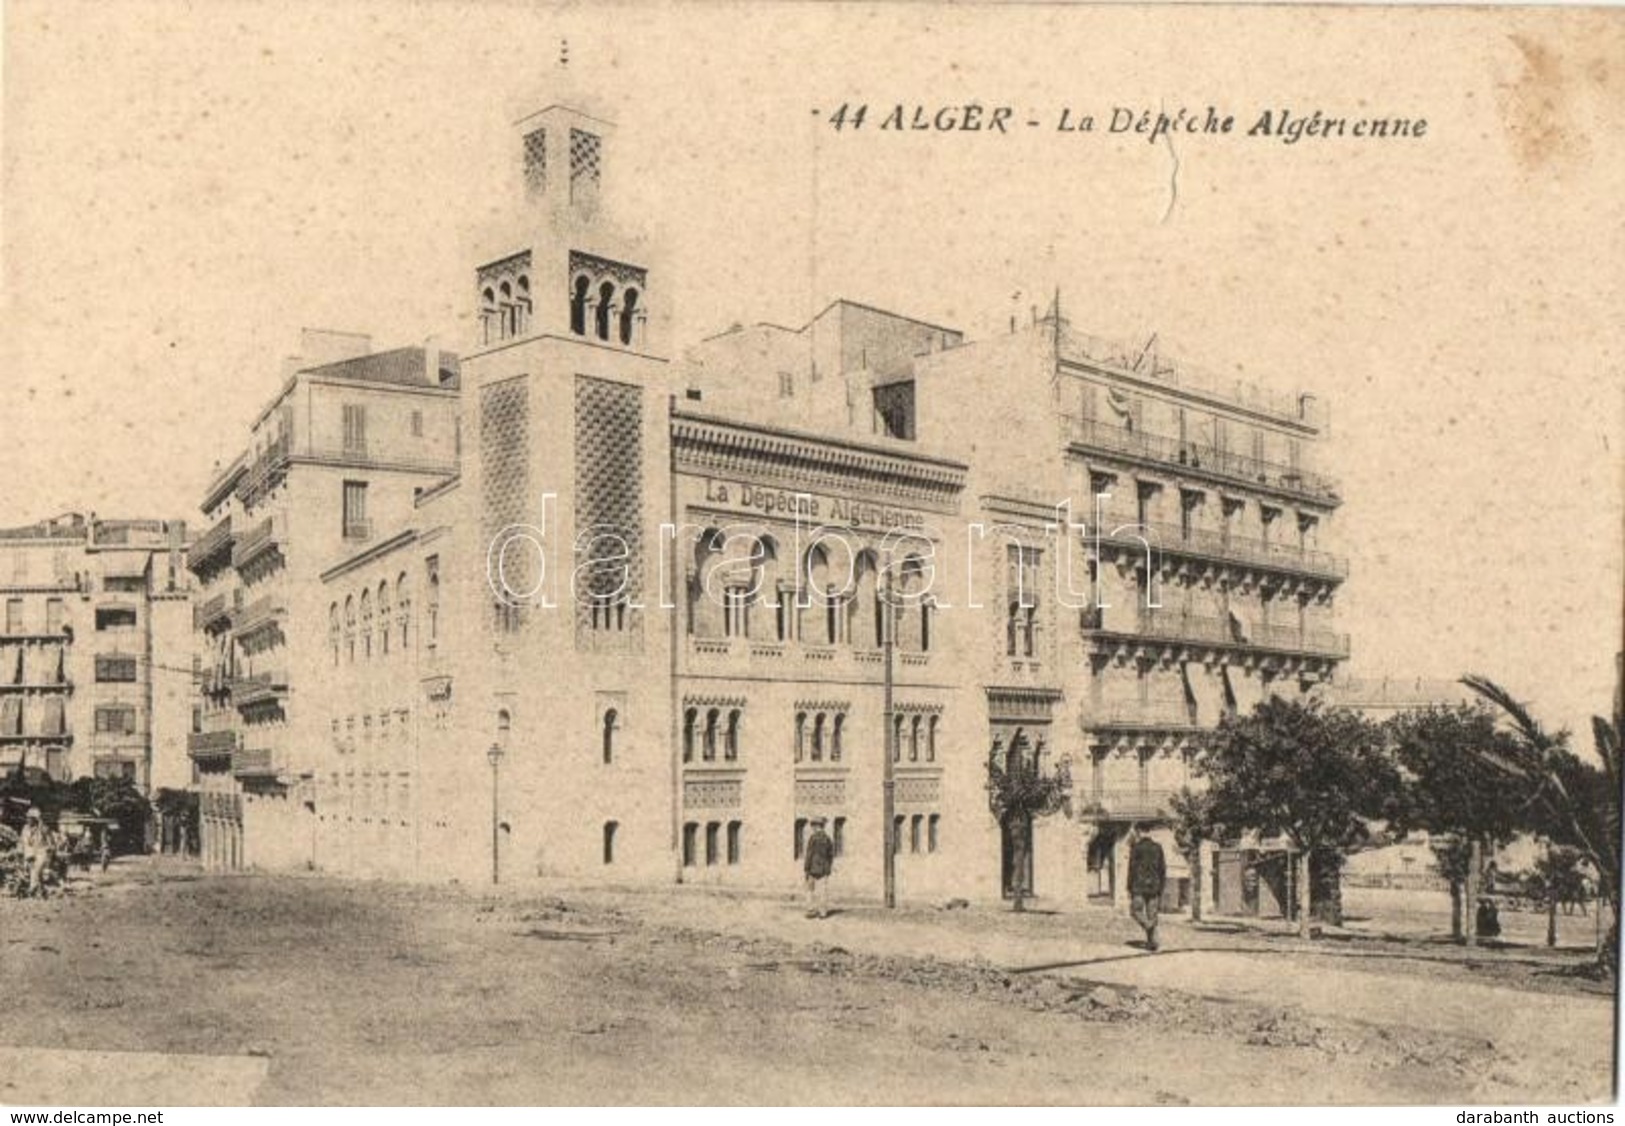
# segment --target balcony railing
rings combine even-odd
[[[343,539],[357,541],[365,541],[370,539],[372,535],[372,525],[369,519],[353,519],[345,522],[343,529]]]
[[[244,639],[274,624],[285,616],[286,611],[275,595],[265,595],[242,607],[234,616],[237,638]]]
[[[233,753],[232,762],[232,773],[239,776],[251,775],[260,776],[273,775],[277,773],[274,754],[271,748],[244,748]]]
[[[1325,411],[1315,396],[1277,391],[1257,384],[1207,371],[1188,361],[1160,353],[1146,343],[1135,344],[1107,339],[1078,331],[1068,326],[1062,334],[1062,359],[1074,362],[1082,361],[1221,400],[1232,405],[1321,428],[1325,426]]]
[[[1086,729],[1155,729],[1192,728],[1198,726],[1189,704],[1183,699],[1170,698],[1142,701],[1110,703],[1098,707],[1086,708],[1082,723]]]
[[[19,744],[38,744],[42,743],[71,744],[74,737],[71,729],[65,728],[56,732],[34,731],[0,733],[0,744],[14,745]]]
[[[290,443],[286,434],[273,441],[250,463],[237,483],[235,491],[240,502],[251,507],[280,482],[285,474],[289,459]]]
[[[1097,420],[1068,416],[1065,420],[1070,441],[1076,446],[1125,456],[1139,461],[1209,473],[1250,486],[1258,486],[1328,503],[1337,503],[1341,499],[1331,478],[1298,467],[1283,465],[1227,451],[1220,451],[1174,437],[1128,429]]]
[[[201,574],[226,561],[230,552],[234,541],[231,516],[227,514],[194,543],[188,552],[187,567],[196,574]]]
[[[1298,628],[1294,626],[1256,625],[1248,626],[1233,620],[1164,613],[1142,613],[1132,625],[1086,629],[1086,635],[1108,637],[1131,637],[1188,642],[1227,647],[1261,649],[1342,659],[1350,655],[1349,635],[1328,630]]]
[[[1170,815],[1172,800],[1177,791],[1172,789],[1112,788],[1101,788],[1090,791],[1083,799],[1083,816],[1097,819],[1121,819],[1125,820],[1162,818]]]
[[[1192,528],[1160,521],[1119,521],[1108,514],[1099,535],[1102,542],[1139,546],[1135,536],[1143,537],[1153,553],[1160,550],[1180,554],[1189,554],[1262,567],[1314,574],[1341,580],[1348,577],[1348,560],[1334,554],[1291,544],[1240,537],[1206,529]],[[1086,540],[1093,542],[1096,530],[1092,526],[1086,533]]]
[[[276,700],[286,694],[288,683],[287,673],[281,670],[258,673],[236,679],[232,684],[232,702],[240,708]]]
[[[398,450],[364,445],[324,444],[312,443],[307,450],[302,450],[299,456],[321,461],[335,462],[358,467],[412,470],[440,474],[450,474],[457,470],[455,459],[418,456]]]
[[[210,632],[229,627],[232,622],[232,617],[240,601],[230,593],[222,592],[213,596],[194,608],[194,630]]]
[[[212,757],[233,753],[237,746],[237,732],[229,730],[194,733],[188,736],[188,753],[193,758]]]
[[[235,567],[241,568],[273,548],[280,547],[280,538],[276,534],[274,518],[268,517],[238,537],[232,553],[232,562]]]

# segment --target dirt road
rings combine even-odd
[[[887,918],[857,909],[816,924],[784,902],[685,895],[555,891],[493,900],[457,891],[287,877],[212,878],[132,860],[65,900],[0,903],[0,979],[9,1015],[0,1033],[0,1101],[15,1103],[495,1104],[872,1102],[881,1103],[1573,1102],[1607,1096],[1608,1042],[1591,1038],[1607,1019],[1606,997],[1500,977],[1453,1005],[1416,1004],[1426,988],[1452,989],[1449,972],[1374,968],[1319,955],[1223,948],[1147,959],[1124,947],[1116,919],[1080,937],[1076,921],[972,911]],[[1550,1035],[1506,1036],[1508,1022],[1526,1014],[1568,1024]],[[1387,1001],[1338,1005],[1338,994]]]

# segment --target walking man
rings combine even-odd
[[[812,821],[812,831],[806,843],[804,854],[804,870],[808,893],[808,918],[828,918],[827,899],[827,883],[833,867],[834,845],[825,830],[826,820],[820,816]]]
[[[46,873],[51,857],[51,833],[44,825],[38,808],[31,808],[27,811],[25,826],[19,843],[28,874],[27,895],[43,898],[46,894]]]
[[[1132,916],[1145,932],[1145,947],[1152,952],[1159,949],[1157,934],[1158,912],[1166,878],[1166,866],[1164,853],[1160,844],[1149,836],[1149,827],[1144,823],[1136,823],[1131,831],[1128,876]]]

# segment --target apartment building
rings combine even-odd
[[[190,630],[191,581],[185,569],[186,527],[185,521],[108,519],[73,513],[0,532],[0,597],[4,602],[3,632],[0,636],[0,770],[39,767],[61,782],[87,776],[127,778],[145,790],[186,787],[191,777],[185,749],[193,702]]]

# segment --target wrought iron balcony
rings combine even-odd
[[[281,539],[276,533],[274,517],[269,516],[237,538],[232,555],[232,564],[241,569],[269,551],[281,547]]]
[[[1206,529],[1186,528],[1178,524],[1156,521],[1115,523],[1109,514],[1099,534],[1100,542],[1140,547],[1137,537],[1143,538],[1153,553],[1164,552],[1180,555],[1191,555],[1268,569],[1310,574],[1341,581],[1349,576],[1347,558],[1293,544],[1241,537]],[[1094,543],[1096,532],[1092,525],[1084,536],[1087,542]]]
[[[1171,698],[1129,702],[1111,703],[1097,708],[1087,708],[1082,722],[1085,728],[1091,730],[1158,730],[1196,728],[1198,724],[1190,705],[1183,699]]]
[[[237,604],[236,598],[226,592],[220,592],[194,607],[194,629],[206,632],[214,632],[230,627]]]
[[[1170,816],[1173,796],[1179,791],[1168,789],[1128,788],[1097,788],[1085,795],[1082,802],[1081,817],[1097,820],[1117,820],[1160,819]]]
[[[286,609],[274,595],[265,595],[242,607],[234,616],[236,634],[239,640],[246,639],[261,631],[278,623],[286,614]]]
[[[194,758],[217,757],[234,753],[237,746],[237,732],[229,730],[220,731],[193,733],[188,736],[188,755]]]
[[[343,539],[357,541],[365,541],[370,539],[372,535],[372,525],[370,520],[364,519],[352,519],[345,522],[343,529]]]
[[[188,552],[187,567],[195,574],[203,574],[229,561],[234,541],[231,516],[227,514],[193,544]]]
[[[1295,626],[1245,625],[1239,621],[1159,612],[1141,614],[1134,623],[1118,627],[1085,627],[1085,637],[1106,640],[1125,638],[1153,639],[1241,649],[1261,649],[1296,654],[1341,659],[1350,656],[1349,635],[1329,630],[1300,629]]]
[[[1069,440],[1074,447],[1122,456],[1139,462],[1183,469],[1195,473],[1212,475],[1248,486],[1261,487],[1328,504],[1340,503],[1340,496],[1332,479],[1299,467],[1284,465],[1226,451],[1220,451],[1174,437],[1124,428],[1093,419],[1066,416],[1065,421]]]
[[[289,461],[290,441],[286,434],[270,442],[265,449],[249,463],[236,485],[235,492],[240,502],[246,506],[253,506],[284,478]]]
[[[275,763],[275,755],[271,748],[244,748],[234,752],[232,756],[232,773],[238,776],[273,776],[278,773]]]
[[[284,670],[262,672],[236,679],[232,684],[232,701],[239,709],[274,701],[286,695],[288,686],[288,676]]]

